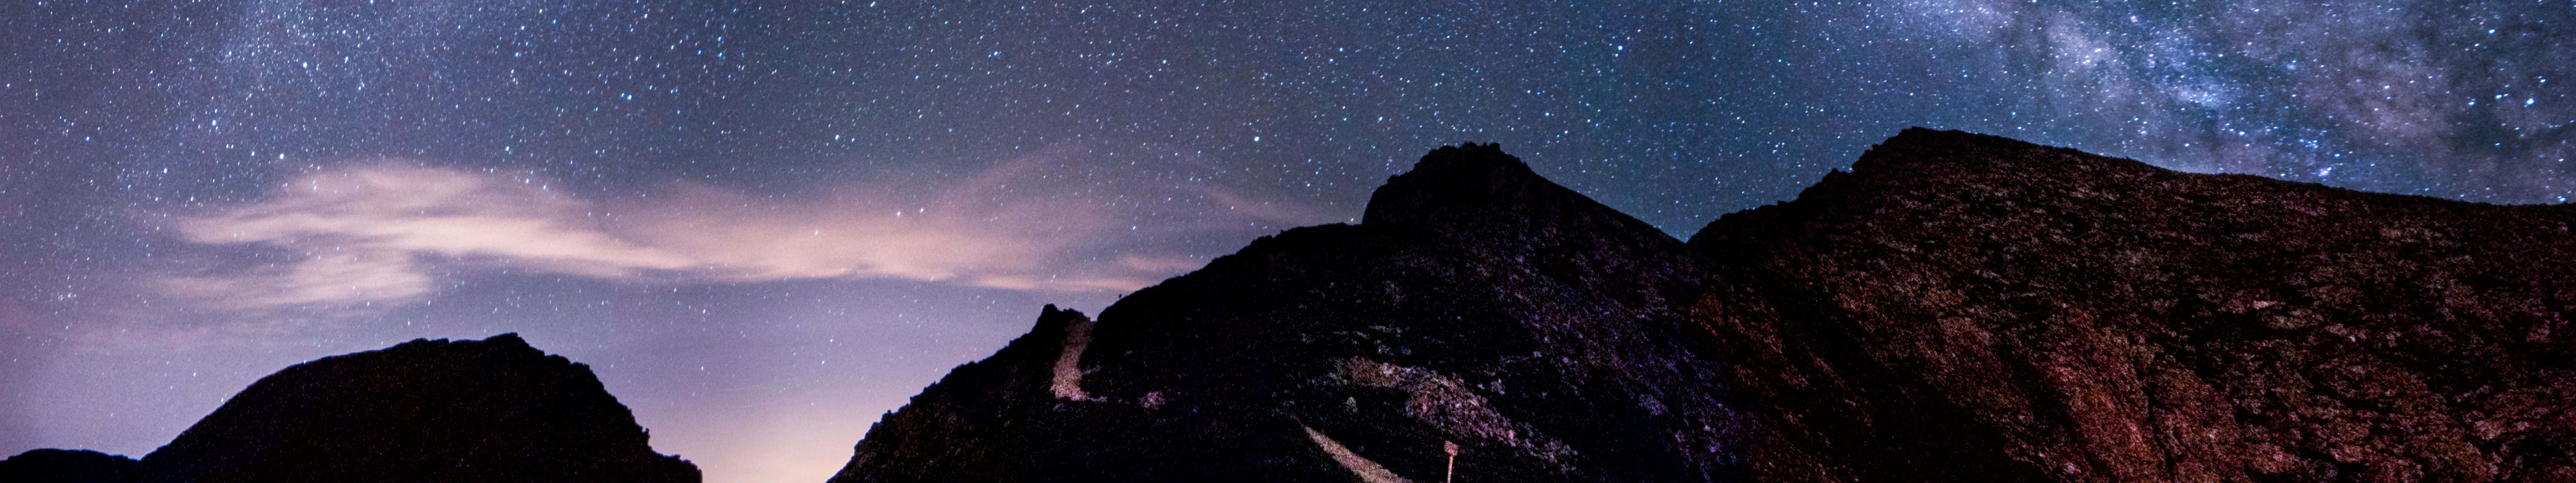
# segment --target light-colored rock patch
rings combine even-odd
[[[1088,320],[1077,320],[1067,324],[1062,346],[1059,356],[1055,361],[1050,387],[1054,395],[1061,399],[1079,401],[1098,401],[1089,395],[1081,387],[1083,372],[1080,366],[1080,360],[1090,340],[1090,335],[1095,322]]]
[[[1301,429],[1326,453],[1342,466],[1351,471],[1366,483],[1414,483],[1394,473],[1390,470],[1354,452],[1313,428],[1301,425]]]

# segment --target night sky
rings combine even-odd
[[[2561,203],[2576,185],[2576,1],[2112,2],[1932,0],[1865,2],[914,2],[567,2],[424,0],[15,1],[0,6],[0,455],[44,446],[142,456],[255,380],[292,363],[422,338],[474,338],[519,331],[535,346],[588,364],[651,432],[656,449],[694,460],[714,482],[823,481],[871,423],[955,365],[983,357],[1025,330],[1046,302],[1093,312],[1117,297],[1287,227],[1356,220],[1371,189],[1434,146],[1495,141],[1548,177],[1682,237],[1724,213],[1782,200],[1907,125],[1969,130],[2136,159],[2187,171],[2248,173],[2362,189],[2501,203]]]

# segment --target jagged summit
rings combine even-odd
[[[2040,183],[2090,183],[2167,171],[2139,161],[2096,155],[2066,148],[2039,145],[2005,137],[1959,131],[1912,127],[1865,150],[1848,172],[1836,169],[1799,196],[1803,199],[1816,192],[1926,188],[1952,190],[1960,188],[1943,184],[1999,178]]]
[[[2038,151],[2092,156],[2075,150],[2041,145],[2005,137],[1955,130],[1939,130],[1921,127],[1909,127],[1892,137],[1872,146],[1855,162],[1853,172],[1892,169],[1946,167],[1956,169],[1989,166],[2006,159],[1993,156],[1999,153]]]
[[[1870,148],[1854,163],[1851,173],[1880,182],[1903,184],[1945,180],[1965,176],[2002,176],[2073,181],[2107,180],[2170,171],[2135,160],[2103,156],[2066,148],[2041,145],[2004,137],[1953,130],[1936,130],[1914,126]],[[1838,180],[1829,175],[1819,186],[1833,185]]]
[[[1392,177],[1374,192],[1364,214],[1363,223],[1434,225],[1457,218],[1507,214],[1519,205],[1538,199],[1580,195],[1559,187],[1534,173],[1525,163],[1501,150],[1498,144],[1465,143],[1459,146],[1443,146],[1422,157],[1412,170]]]
[[[1498,144],[1467,144],[1437,148],[1422,158],[1411,171],[1391,177],[1387,183],[1376,190],[1366,208],[1362,225],[1431,235],[1465,243],[1470,247],[1497,256],[1576,249],[1633,248],[1656,250],[1678,247],[1679,241],[1651,225],[1539,176],[1523,161],[1502,151]]]
[[[1097,400],[1082,393],[1079,362],[1091,323],[1079,310],[1061,310],[1051,304],[1044,306],[1032,331],[1008,343],[990,359],[961,365],[870,428],[856,450],[856,456],[831,481],[1004,481],[1038,472],[1050,451],[1066,451],[1049,446],[1069,440],[1116,435],[1065,434],[1053,418],[1031,418],[1030,413],[1047,414]],[[937,448],[935,457],[920,457],[917,448]]]
[[[328,357],[293,366],[257,381],[167,445],[143,458],[145,465],[178,473],[202,483],[272,481],[542,481],[697,482],[698,471],[684,460],[654,453],[629,411],[608,394],[586,366],[536,350],[515,334],[503,334],[482,340],[414,340],[385,349]]]
[[[1459,177],[1470,176],[1476,173],[1514,177],[1532,177],[1536,176],[1523,161],[1502,151],[1499,143],[1480,144],[1468,142],[1453,146],[1443,146],[1435,149],[1418,160],[1416,166],[1407,173],[1398,175],[1394,178],[1415,177]]]
[[[536,350],[515,332],[510,332],[492,336],[480,341],[456,341],[460,343],[472,344],[477,342],[490,345],[497,349],[507,350],[513,348],[532,350]],[[428,342],[416,339],[415,342]],[[442,342],[447,339],[437,339]]]

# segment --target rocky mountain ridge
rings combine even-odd
[[[1373,481],[1440,480],[1449,462],[1443,442],[1460,445],[1457,478],[1470,481],[1630,481],[1716,477],[1731,470],[1723,453],[1739,415],[1725,405],[1717,370],[1670,321],[1690,299],[1688,268],[1620,264],[1688,253],[1682,242],[1538,177],[1488,144],[1435,150],[1417,170],[1381,188],[1363,224],[1306,227],[1265,238],[1196,272],[1130,295],[1103,312],[1099,323],[1049,307],[1038,328],[989,359],[961,368],[869,432],[853,461],[832,481],[1231,480],[1334,481],[1360,475]],[[1077,360],[1081,398],[1060,390],[1056,360]],[[1592,253],[1598,260],[1546,269],[1566,253]],[[1458,237],[1468,231],[1507,234],[1508,238]],[[1088,336],[1079,344],[1064,343],[1076,327]],[[1594,270],[1616,270],[1628,278],[1594,277]],[[1626,451],[1577,451],[1614,445]]]
[[[2566,314],[2576,309],[2568,206],[2497,206],[2361,192],[2247,176],[2182,174],[2134,162],[1962,132],[1907,129],[1789,202],[1725,216],[1685,243],[1541,178],[1491,144],[1441,148],[1376,193],[1361,224],[1294,228],[1114,304],[1096,321],[1049,308],[1037,329],[990,359],[964,367],[871,430],[835,482],[1181,480],[1372,481],[2575,481]]]
[[[1910,130],[1865,154],[1851,172],[1832,175],[1791,202],[1730,215],[1707,226],[1690,243],[1728,271],[1717,279],[1732,293],[1703,300],[1700,319],[1729,354],[1733,387],[1764,414],[1765,432],[1784,454],[1757,465],[1775,481],[1995,480],[2027,481],[2576,481],[2574,398],[2566,317],[2576,310],[2575,206],[2501,206],[2355,191],[2248,176],[2177,173],[2130,161],[1964,133]]]

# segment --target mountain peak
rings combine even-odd
[[[1533,237],[1555,238],[1557,242],[1617,239],[1628,245],[1665,243],[1670,237],[1656,228],[1540,176],[1518,158],[1502,151],[1498,144],[1466,144],[1440,147],[1423,156],[1411,171],[1391,177],[1387,183],[1375,191],[1365,211],[1363,225],[1415,230],[1458,240],[1524,240]],[[1549,246],[1556,242],[1538,242],[1537,246]]]
[[[1414,169],[1408,173],[1431,177],[1456,176],[1477,174],[1536,177],[1525,163],[1501,150],[1499,143],[1480,144],[1469,142],[1454,146],[1443,146],[1435,149],[1420,159]]]
[[[2136,184],[2178,173],[2134,160],[2105,156],[1985,134],[1912,127],[1867,149],[1848,171],[1834,170],[1792,200],[1725,215],[1708,224],[1692,237],[1692,244],[1707,246],[1739,242],[1758,242],[1775,235],[1750,231],[1758,227],[1802,226],[1796,206],[1851,204],[1906,206],[1910,204],[1972,200],[1979,203],[1998,203],[2085,196],[2089,193],[2147,188]]]
[[[1949,180],[1965,175],[1998,176],[2043,184],[2055,184],[2058,180],[2088,182],[2162,170],[2138,161],[2099,155],[2066,148],[2042,145],[2005,137],[1961,131],[1911,127],[1867,150],[1854,164],[1850,173],[1874,180],[1911,184]],[[1830,175],[1817,186],[1827,186],[1846,179]]]
[[[1364,214],[1364,224],[1424,224],[1498,208],[1506,209],[1531,197],[1557,194],[1548,192],[1552,188],[1566,195],[1574,195],[1540,177],[1519,159],[1503,152],[1497,144],[1464,143],[1457,146],[1442,146],[1423,156],[1412,170],[1395,176],[1374,192]]]
[[[528,343],[515,332],[496,335],[483,340],[482,342],[505,348],[523,348],[534,349]]]
[[[478,340],[418,339],[381,350],[328,357],[293,366],[261,379],[142,461],[147,465],[174,471],[200,482],[263,481],[361,481],[399,476],[434,481],[698,481],[698,471],[686,461],[654,453],[642,428],[584,365],[535,349],[514,333]]]

